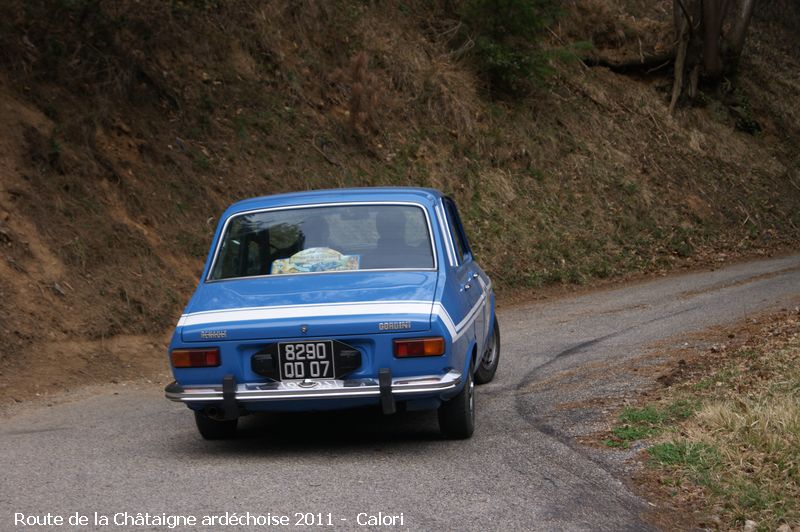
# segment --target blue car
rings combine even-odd
[[[199,285],[178,322],[168,349],[175,381],[166,387],[166,398],[185,403],[193,412],[199,432],[206,440],[234,437],[240,415],[268,411],[315,411],[364,407],[380,408],[385,415],[404,410],[437,410],[440,429],[447,438],[469,438],[474,431],[474,385],[491,381],[498,369],[500,336],[491,281],[474,259],[454,201],[436,190],[413,188],[362,188],[283,194],[240,201],[228,208],[220,219]]]

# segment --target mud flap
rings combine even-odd
[[[379,371],[379,385],[381,406],[383,414],[394,414],[396,411],[396,407],[394,399],[392,395],[391,386],[392,381],[391,374],[391,370],[387,368],[381,368]]]
[[[222,387],[223,400],[222,409],[223,419],[228,420],[239,418],[239,409],[235,399],[236,389],[236,382],[234,376],[230,374],[223,376]]]

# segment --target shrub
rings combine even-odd
[[[540,46],[542,34],[558,13],[554,0],[466,0],[461,9],[461,17],[467,42],[472,44],[468,52],[485,78],[487,89],[491,95],[521,96],[552,72],[547,55]]]

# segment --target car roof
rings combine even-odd
[[[444,195],[437,189],[412,187],[363,187],[355,188],[329,189],[287,193],[244,199],[233,204],[225,211],[225,217],[247,211],[277,207],[331,203],[366,202],[407,202],[431,205]]]

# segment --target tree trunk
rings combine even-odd
[[[681,8],[677,6],[675,13],[675,17],[677,33],[677,40],[678,46],[675,59],[674,78],[673,86],[669,110],[670,114],[674,113],[675,107],[683,89],[685,65],[690,37],[691,27],[690,23]],[[676,0],[675,5],[678,6],[680,0]]]
[[[749,25],[752,18],[755,6],[755,0],[740,0],[739,8],[736,13],[736,19],[734,23],[733,29],[728,39],[728,51],[727,55],[737,61],[741,54],[743,49],[746,36]]]
[[[687,73],[690,73],[690,97],[694,97],[699,82],[701,78],[715,85],[726,75],[736,73],[749,25],[753,15],[756,0],[673,0],[673,15],[676,32],[675,76],[669,110],[673,112],[678,100],[685,90]],[[726,21],[732,11],[735,17],[730,25],[732,29],[726,34]]]
[[[702,34],[702,51],[704,68],[704,72],[710,79],[719,79],[723,73],[723,64],[721,50],[721,46],[723,23],[726,16],[729,4],[729,0],[702,0],[702,25],[703,29]]]

